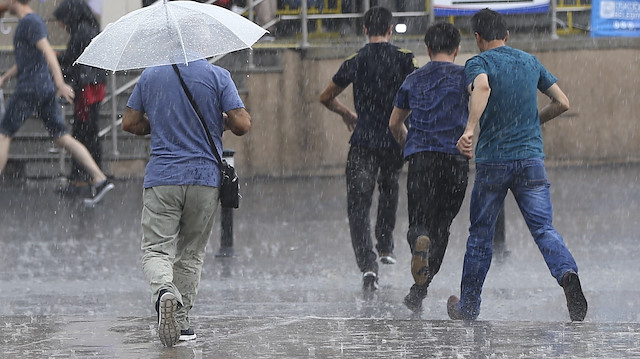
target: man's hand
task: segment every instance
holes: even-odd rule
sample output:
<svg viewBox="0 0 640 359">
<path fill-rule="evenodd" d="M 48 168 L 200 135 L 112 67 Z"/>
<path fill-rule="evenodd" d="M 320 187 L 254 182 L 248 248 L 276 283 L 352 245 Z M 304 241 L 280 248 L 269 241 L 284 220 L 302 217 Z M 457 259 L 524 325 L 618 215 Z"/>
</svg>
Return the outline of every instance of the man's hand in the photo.
<svg viewBox="0 0 640 359">
<path fill-rule="evenodd" d="M 465 131 L 461 137 L 459 139 L 456 145 L 461 154 L 465 156 L 470 159 L 473 157 L 473 151 L 472 147 L 473 143 L 473 132 L 467 131 Z"/>
<path fill-rule="evenodd" d="M 328 109 L 338 114 L 342 117 L 343 121 L 347 126 L 348 130 L 352 132 L 356 126 L 357 120 L 357 114 L 349 109 L 336 98 L 344 89 L 331 81 L 330 83 L 320 96 L 320 102 Z"/>
<path fill-rule="evenodd" d="M 353 112 L 349 111 L 343 115 L 342 116 L 344 122 L 347 126 L 350 132 L 354 132 L 353 131 L 356 125 L 358 119 L 356 114 Z"/>
<path fill-rule="evenodd" d="M 65 83 L 58 86 L 57 95 L 64 98 L 68 103 L 73 104 L 73 101 L 75 97 L 74 89 L 73 91 L 72 87 Z"/>
</svg>

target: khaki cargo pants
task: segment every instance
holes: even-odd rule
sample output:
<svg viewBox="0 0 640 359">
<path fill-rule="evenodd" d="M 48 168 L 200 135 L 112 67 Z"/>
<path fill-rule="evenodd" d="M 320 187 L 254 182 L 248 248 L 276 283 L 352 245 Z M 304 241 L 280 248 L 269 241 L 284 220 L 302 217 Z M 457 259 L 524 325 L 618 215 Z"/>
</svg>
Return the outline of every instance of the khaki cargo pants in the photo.
<svg viewBox="0 0 640 359">
<path fill-rule="evenodd" d="M 182 305 L 175 314 L 180 330 L 189 329 L 188 314 L 193 305 L 198 289 L 206 248 L 218 206 L 218 189 L 214 187 L 190 185 L 179 185 L 177 186 L 161 186 L 146 188 L 143 193 L 142 225 L 143 233 L 141 247 L 143 251 L 142 264 L 144 274 L 151 287 L 153 304 L 155 305 L 160 290 L 166 289 L 175 295 Z"/>
</svg>

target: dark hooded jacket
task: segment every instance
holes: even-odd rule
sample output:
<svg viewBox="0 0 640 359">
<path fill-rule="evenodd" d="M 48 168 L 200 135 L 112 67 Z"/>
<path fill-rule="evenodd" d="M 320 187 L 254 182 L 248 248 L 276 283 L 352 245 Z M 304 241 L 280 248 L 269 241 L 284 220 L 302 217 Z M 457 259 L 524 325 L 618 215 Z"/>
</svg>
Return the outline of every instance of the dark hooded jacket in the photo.
<svg viewBox="0 0 640 359">
<path fill-rule="evenodd" d="M 91 41 L 100 31 L 99 25 L 89 6 L 82 0 L 63 0 L 53 13 L 54 17 L 68 27 L 70 35 L 66 50 L 58 56 L 58 59 L 67 82 L 69 82 L 75 91 L 79 91 L 85 86 L 91 84 L 98 84 L 105 83 L 106 79 L 106 71 L 102 69 L 74 63 Z"/>
</svg>

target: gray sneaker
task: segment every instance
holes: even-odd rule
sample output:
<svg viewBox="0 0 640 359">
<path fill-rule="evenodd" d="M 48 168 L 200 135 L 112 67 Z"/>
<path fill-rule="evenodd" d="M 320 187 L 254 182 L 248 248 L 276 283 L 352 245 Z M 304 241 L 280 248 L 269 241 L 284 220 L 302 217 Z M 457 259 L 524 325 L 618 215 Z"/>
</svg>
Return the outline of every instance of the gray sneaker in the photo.
<svg viewBox="0 0 640 359">
<path fill-rule="evenodd" d="M 374 293 L 378 288 L 378 278 L 376 273 L 372 271 L 368 271 L 363 274 L 363 294 L 364 298 L 368 300 L 373 298 Z"/>
<path fill-rule="evenodd" d="M 106 179 L 101 182 L 91 186 L 91 196 L 84 199 L 85 206 L 89 207 L 93 207 L 102 200 L 106 193 L 113 189 L 116 186 L 107 179 Z"/>
<path fill-rule="evenodd" d="M 384 264 L 391 265 L 396 263 L 397 262 L 393 253 L 391 252 L 387 253 L 381 253 L 380 258 L 380 262 Z"/>
</svg>

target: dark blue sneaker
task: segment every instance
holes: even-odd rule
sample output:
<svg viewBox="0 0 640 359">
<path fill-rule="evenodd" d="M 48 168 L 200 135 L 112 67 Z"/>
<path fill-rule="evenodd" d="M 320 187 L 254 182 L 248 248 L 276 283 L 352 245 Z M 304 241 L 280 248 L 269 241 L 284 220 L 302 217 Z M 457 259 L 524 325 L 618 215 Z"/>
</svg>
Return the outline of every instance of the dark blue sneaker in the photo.
<svg viewBox="0 0 640 359">
<path fill-rule="evenodd" d="M 190 329 L 182 330 L 180 332 L 179 341 L 189 341 L 196 340 L 196 335 L 192 328 L 188 328 Z"/>
</svg>

